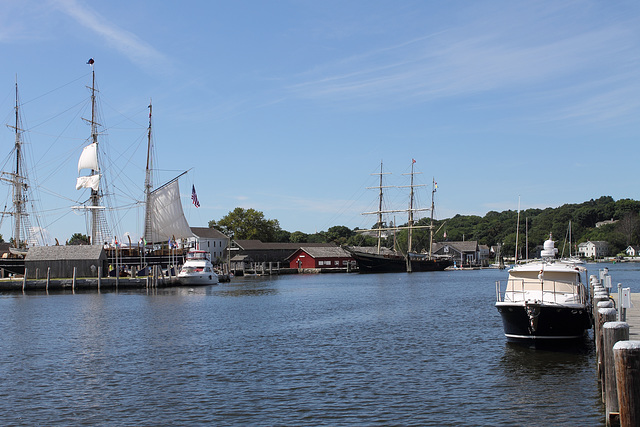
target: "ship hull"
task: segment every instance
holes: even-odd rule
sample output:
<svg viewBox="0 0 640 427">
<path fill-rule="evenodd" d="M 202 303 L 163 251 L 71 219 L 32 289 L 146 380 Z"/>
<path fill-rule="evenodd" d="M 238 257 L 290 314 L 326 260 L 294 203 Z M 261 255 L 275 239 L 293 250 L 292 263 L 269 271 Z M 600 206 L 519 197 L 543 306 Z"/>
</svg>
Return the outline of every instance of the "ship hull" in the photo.
<svg viewBox="0 0 640 427">
<path fill-rule="evenodd" d="M 382 255 L 357 252 L 353 251 L 351 255 L 356 261 L 358 265 L 360 273 L 375 273 L 398 272 L 407 272 L 407 262 L 404 257 L 395 255 Z M 453 264 L 447 259 L 411 259 L 411 272 L 442 271 Z"/>
<path fill-rule="evenodd" d="M 591 326 L 591 320 L 587 307 L 562 306 L 552 304 L 497 303 L 496 306 L 501 316 L 505 335 L 509 341 L 518 342 L 538 340 L 572 340 L 582 338 Z"/>
</svg>

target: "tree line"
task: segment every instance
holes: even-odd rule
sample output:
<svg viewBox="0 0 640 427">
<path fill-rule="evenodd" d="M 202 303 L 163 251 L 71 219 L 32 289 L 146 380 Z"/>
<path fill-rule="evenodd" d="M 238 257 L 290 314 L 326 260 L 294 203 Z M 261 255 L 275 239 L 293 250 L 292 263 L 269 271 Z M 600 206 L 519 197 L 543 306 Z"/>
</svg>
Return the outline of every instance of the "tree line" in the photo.
<svg viewBox="0 0 640 427">
<path fill-rule="evenodd" d="M 541 246 L 551 232 L 559 250 L 565 249 L 564 255 L 569 255 L 569 224 L 571 224 L 571 253 L 576 253 L 577 244 L 590 240 L 608 242 L 611 255 L 621 253 L 630 245 L 638 245 L 640 241 L 640 202 L 630 199 L 615 200 L 608 195 L 578 204 L 566 204 L 556 208 L 522 210 L 519 214 L 518 245 L 520 256 L 535 253 L 536 246 Z M 373 246 L 377 244 L 377 238 L 342 225 L 332 226 L 325 231 L 309 234 L 299 231 L 290 232 L 282 229 L 277 219 L 267 219 L 262 211 L 237 207 L 219 220 L 210 220 L 207 226 L 218 230 L 232 239 L 243 240 L 258 240 L 266 242 L 315 243 L 334 243 L 338 245 L 363 246 Z M 434 241 L 474 241 L 491 247 L 501 245 L 503 255 L 515 253 L 518 213 L 515 209 L 499 212 L 491 211 L 482 217 L 473 215 L 456 215 L 451 218 L 434 221 Z M 429 241 L 429 229 L 419 228 L 413 231 L 413 250 L 417 252 L 428 251 Z M 395 233 L 390 233 L 381 241 L 385 247 L 406 248 L 407 230 L 401 230 Z M 66 244 L 88 244 L 88 237 L 76 232 Z M 416 222 L 416 226 L 429 226 L 429 219 L 424 218 Z M 613 219 L 613 224 L 596 227 L 596 223 Z M 376 223 L 370 227 L 377 228 Z"/>
<path fill-rule="evenodd" d="M 530 254 L 547 239 L 551 233 L 560 251 L 565 247 L 565 255 L 569 255 L 569 224 L 571 224 L 571 254 L 576 252 L 577 244 L 590 240 L 608 241 L 611 254 L 623 252 L 627 246 L 640 243 L 640 231 L 638 215 L 640 211 L 640 202 L 630 199 L 615 200 L 608 195 L 578 204 L 566 204 L 556 208 L 522 210 L 519 214 L 518 249 L 524 255 L 528 249 Z M 317 243 L 331 242 L 342 245 L 374 246 L 378 239 L 341 225 L 330 227 L 325 231 L 309 234 L 300 231 L 288 232 L 280 227 L 278 220 L 265 218 L 262 212 L 252 209 L 236 208 L 218 221 L 209 221 L 209 227 L 215 228 L 230 237 L 238 240 L 255 239 L 266 242 Z M 434 221 L 434 241 L 474 241 L 489 246 L 501 245 L 504 254 L 515 253 L 518 210 L 509 210 L 500 212 L 491 211 L 482 217 L 473 215 L 457 215 L 451 218 Z M 429 244 L 429 229 L 421 228 L 413 231 L 413 251 L 427 251 Z M 383 238 L 383 245 L 387 247 L 406 247 L 407 231 L 402 230 Z M 596 227 L 596 223 L 613 219 L 613 224 Z M 424 226 L 429 225 L 429 219 L 423 218 L 415 225 Z"/>
</svg>

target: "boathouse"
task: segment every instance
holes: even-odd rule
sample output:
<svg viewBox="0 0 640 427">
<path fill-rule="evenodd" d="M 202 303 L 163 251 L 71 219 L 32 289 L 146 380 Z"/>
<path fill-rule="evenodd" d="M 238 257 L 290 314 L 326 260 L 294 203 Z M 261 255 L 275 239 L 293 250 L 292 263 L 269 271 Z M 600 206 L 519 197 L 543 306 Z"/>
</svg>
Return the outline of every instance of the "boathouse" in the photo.
<svg viewBox="0 0 640 427">
<path fill-rule="evenodd" d="M 350 262 L 356 261 L 343 248 L 335 246 L 331 247 L 305 247 L 300 248 L 288 257 L 289 264 L 289 268 L 297 269 L 314 268 L 346 268 Z"/>
<path fill-rule="evenodd" d="M 73 277 L 74 266 L 76 269 L 76 277 L 97 277 L 98 267 L 102 268 L 103 275 L 106 275 L 108 267 L 107 256 L 102 246 L 94 245 L 66 245 L 64 246 L 37 246 L 29 249 L 25 258 L 24 262 L 27 273 L 27 278 L 31 279 L 40 278 L 46 278 L 48 269 L 50 269 L 50 278 L 69 278 Z"/>
<path fill-rule="evenodd" d="M 480 264 L 480 249 L 477 241 L 449 241 L 445 242 L 433 243 L 432 253 L 437 256 L 449 256 L 459 266 L 474 266 Z"/>
</svg>

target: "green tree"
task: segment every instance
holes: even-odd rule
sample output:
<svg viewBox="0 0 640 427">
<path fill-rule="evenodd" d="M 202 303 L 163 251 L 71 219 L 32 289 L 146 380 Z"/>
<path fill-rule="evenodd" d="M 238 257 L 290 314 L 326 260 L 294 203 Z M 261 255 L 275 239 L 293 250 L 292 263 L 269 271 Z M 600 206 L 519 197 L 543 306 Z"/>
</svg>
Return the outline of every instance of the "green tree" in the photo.
<svg viewBox="0 0 640 427">
<path fill-rule="evenodd" d="M 90 238 L 87 236 L 83 234 L 79 233 L 76 233 L 71 236 L 72 237 L 68 240 L 67 245 L 89 245 L 90 243 Z"/>
<path fill-rule="evenodd" d="M 245 209 L 238 207 L 231 211 L 218 221 L 212 220 L 208 223 L 210 228 L 214 228 L 220 231 L 224 234 L 238 240 L 259 240 L 265 242 L 273 242 L 282 237 L 281 230 L 278 220 L 272 219 L 265 219 L 263 212 L 255 210 L 251 208 Z"/>
<path fill-rule="evenodd" d="M 326 233 L 326 239 L 331 242 L 334 242 L 339 245 L 345 244 L 348 240 L 354 233 L 351 229 L 345 226 L 333 226 L 328 229 Z"/>
<path fill-rule="evenodd" d="M 296 231 L 292 233 L 291 232 L 290 238 L 291 239 L 289 239 L 291 243 L 306 243 L 308 238 L 307 234 L 300 231 Z"/>
</svg>

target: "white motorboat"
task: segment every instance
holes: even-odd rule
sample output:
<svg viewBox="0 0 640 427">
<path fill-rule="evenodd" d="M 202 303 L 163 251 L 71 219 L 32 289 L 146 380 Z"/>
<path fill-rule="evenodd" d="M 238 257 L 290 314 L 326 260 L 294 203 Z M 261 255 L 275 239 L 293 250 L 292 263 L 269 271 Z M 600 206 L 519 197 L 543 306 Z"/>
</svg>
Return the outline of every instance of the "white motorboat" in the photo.
<svg viewBox="0 0 640 427">
<path fill-rule="evenodd" d="M 215 272 L 211 262 L 209 252 L 201 250 L 192 250 L 187 253 L 187 257 L 185 263 L 178 274 L 178 281 L 183 285 L 204 285 L 219 284 L 218 276 Z"/>
<path fill-rule="evenodd" d="M 586 285 L 586 268 L 570 259 L 556 259 L 557 250 L 551 237 L 544 244 L 541 259 L 530 261 L 510 268 L 505 290 L 501 290 L 500 282 L 496 283 L 497 302 L 496 307 L 502 318 L 505 335 L 509 341 L 557 340 L 565 340 L 583 337 L 586 331 L 591 328 L 591 301 Z"/>
</svg>

